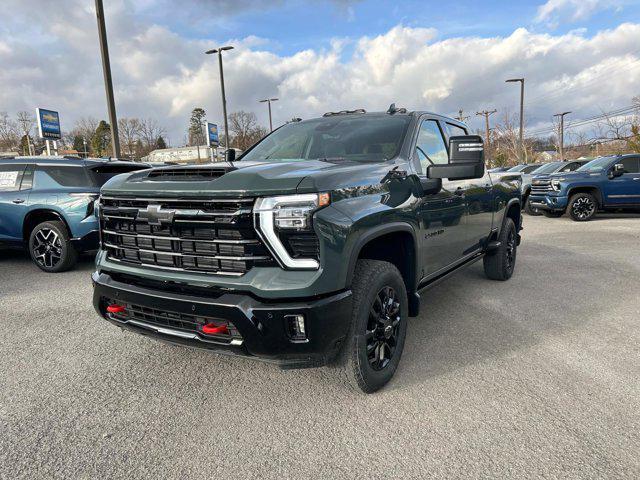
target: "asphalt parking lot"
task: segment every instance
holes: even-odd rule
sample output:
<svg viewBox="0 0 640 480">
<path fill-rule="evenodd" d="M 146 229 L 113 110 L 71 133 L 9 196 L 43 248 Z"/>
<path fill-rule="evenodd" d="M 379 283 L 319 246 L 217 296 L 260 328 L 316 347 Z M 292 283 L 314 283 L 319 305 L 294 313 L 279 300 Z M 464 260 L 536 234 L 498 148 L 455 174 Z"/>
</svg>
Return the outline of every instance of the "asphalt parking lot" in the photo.
<svg viewBox="0 0 640 480">
<path fill-rule="evenodd" d="M 0 252 L 0 478 L 423 478 L 503 478 L 508 477 L 583 478 L 640 478 L 640 216 L 601 216 L 589 223 L 579 224 L 566 219 L 527 218 L 514 279 L 504 284 L 486 280 L 478 263 L 425 294 L 422 316 L 411 320 L 403 360 L 390 386 L 370 397 L 345 391 L 326 370 L 281 371 L 272 366 L 168 345 L 123 332 L 99 319 L 91 307 L 91 258 L 86 258 L 75 271 L 53 275 L 41 273 L 23 253 Z"/>
</svg>

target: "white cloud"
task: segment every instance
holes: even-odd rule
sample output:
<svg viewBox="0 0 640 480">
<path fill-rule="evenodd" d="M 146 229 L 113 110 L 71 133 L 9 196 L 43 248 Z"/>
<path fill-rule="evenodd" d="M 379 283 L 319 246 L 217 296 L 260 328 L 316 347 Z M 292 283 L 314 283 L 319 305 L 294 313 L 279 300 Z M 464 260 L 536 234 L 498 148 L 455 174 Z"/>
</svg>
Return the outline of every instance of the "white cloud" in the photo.
<svg viewBox="0 0 640 480">
<path fill-rule="evenodd" d="M 557 23 L 560 19 L 567 19 L 572 22 L 586 19 L 598 11 L 609 9 L 620 9 L 623 5 L 625 0 L 549 0 L 539 7 L 536 18 L 536 22 L 547 22 L 553 24 Z"/>
<path fill-rule="evenodd" d="M 290 55 L 280 55 L 266 50 L 270 45 L 267 39 L 215 39 L 237 47 L 225 55 L 225 76 L 229 110 L 254 110 L 263 124 L 267 123 L 266 108 L 256 101 L 271 95 L 281 99 L 273 105 L 275 124 L 296 117 L 308 118 L 330 110 L 364 107 L 368 110 L 384 110 L 393 102 L 411 109 L 425 109 L 453 115 L 462 107 L 468 114 L 486 108 L 517 109 L 517 90 L 503 80 L 513 76 L 526 76 L 527 121 L 532 129 L 549 120 L 559 108 L 574 111 L 574 118 L 585 117 L 605 109 L 628 105 L 632 96 L 640 94 L 640 24 L 629 23 L 588 38 L 582 30 L 563 35 L 539 34 L 521 28 L 506 37 L 462 37 L 439 40 L 435 30 L 398 25 L 380 36 L 335 40 L 324 48 L 300 51 Z M 212 41 L 186 38 L 162 26 L 141 21 L 123 1 L 110 3 L 108 27 L 118 115 L 156 118 L 168 129 L 171 142 L 182 143 L 190 110 L 198 105 L 206 108 L 210 121 L 222 122 L 217 59 L 203 54 Z M 66 0 L 77 4 L 73 15 L 43 9 L 40 30 L 27 36 L 9 35 L 0 41 L 0 111 L 14 112 L 39 106 L 59 109 L 64 129 L 70 129 L 78 118 L 89 115 L 107 118 L 93 11 L 81 0 Z"/>
</svg>

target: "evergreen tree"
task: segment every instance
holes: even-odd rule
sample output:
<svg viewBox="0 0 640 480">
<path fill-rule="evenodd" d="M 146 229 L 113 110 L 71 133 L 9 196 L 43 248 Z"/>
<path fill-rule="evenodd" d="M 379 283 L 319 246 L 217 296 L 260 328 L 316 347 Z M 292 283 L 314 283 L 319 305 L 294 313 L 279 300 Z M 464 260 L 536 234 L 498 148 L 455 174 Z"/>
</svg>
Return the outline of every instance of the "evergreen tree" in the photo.
<svg viewBox="0 0 640 480">
<path fill-rule="evenodd" d="M 83 137 L 79 135 L 75 135 L 73 139 L 73 143 L 72 148 L 81 154 L 84 154 L 84 144 Z"/>
<path fill-rule="evenodd" d="M 110 149 L 111 139 L 110 125 L 105 121 L 101 120 L 97 127 L 95 132 L 92 137 L 91 142 L 91 150 L 97 157 L 101 157 L 110 155 L 111 147 Z"/>
<path fill-rule="evenodd" d="M 167 148 L 167 144 L 161 134 L 157 139 L 156 142 L 156 146 L 155 144 L 156 149 L 165 149 Z"/>
<path fill-rule="evenodd" d="M 205 110 L 199 107 L 195 107 L 192 111 L 190 119 L 188 132 L 189 140 L 189 145 L 201 145 L 205 143 L 204 137 L 203 126 L 203 122 L 206 116 Z"/>
</svg>

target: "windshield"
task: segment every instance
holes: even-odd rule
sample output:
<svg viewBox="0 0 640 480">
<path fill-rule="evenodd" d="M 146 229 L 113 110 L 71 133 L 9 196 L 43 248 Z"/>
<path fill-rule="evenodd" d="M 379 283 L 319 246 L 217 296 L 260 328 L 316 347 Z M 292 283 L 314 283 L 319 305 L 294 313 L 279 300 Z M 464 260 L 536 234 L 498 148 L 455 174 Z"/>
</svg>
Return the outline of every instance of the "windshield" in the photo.
<svg viewBox="0 0 640 480">
<path fill-rule="evenodd" d="M 90 169 L 89 171 L 96 186 L 100 187 L 110 179 L 115 176 L 124 173 L 150 168 L 145 165 L 102 165 Z"/>
<path fill-rule="evenodd" d="M 526 168 L 526 165 L 518 165 L 516 166 L 511 168 L 506 171 L 508 172 L 519 172 Z"/>
<path fill-rule="evenodd" d="M 553 162 L 546 164 L 539 167 L 531 173 L 538 174 L 552 173 L 554 172 L 560 167 L 565 164 L 562 162 Z"/>
<path fill-rule="evenodd" d="M 613 157 L 600 157 L 589 162 L 577 169 L 576 171 L 584 171 L 593 172 L 600 171 L 607 167 L 610 163 Z"/>
<path fill-rule="evenodd" d="M 242 157 L 241 161 L 299 161 L 319 159 L 338 160 L 347 160 L 363 162 L 379 162 L 388 160 L 398 155 L 410 120 L 410 116 L 398 116 L 384 115 L 378 116 L 360 115 L 344 116 L 329 117 L 296 123 L 290 123 L 280 128 L 264 139 Z"/>
</svg>

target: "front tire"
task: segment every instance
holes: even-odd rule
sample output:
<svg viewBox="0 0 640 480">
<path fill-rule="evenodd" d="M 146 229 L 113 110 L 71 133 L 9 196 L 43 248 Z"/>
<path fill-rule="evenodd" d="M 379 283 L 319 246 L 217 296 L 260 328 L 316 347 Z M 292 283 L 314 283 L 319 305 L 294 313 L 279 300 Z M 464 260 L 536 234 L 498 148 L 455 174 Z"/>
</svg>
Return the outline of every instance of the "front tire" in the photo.
<svg viewBox="0 0 640 480">
<path fill-rule="evenodd" d="M 387 384 L 393 376 L 399 364 L 405 341 L 408 319 L 408 302 L 406 289 L 403 278 L 397 268 L 391 263 L 375 260 L 358 260 L 356 267 L 352 286 L 353 296 L 353 306 L 350 330 L 337 362 L 338 372 L 343 381 L 352 388 L 367 393 L 373 393 Z"/>
<path fill-rule="evenodd" d="M 506 218 L 502 230 L 498 239 L 500 246 L 494 251 L 485 255 L 483 260 L 485 274 L 489 279 L 503 281 L 510 279 L 514 272 L 517 254 L 517 233 L 515 224 L 511 218 Z"/>
<path fill-rule="evenodd" d="M 591 193 L 578 193 L 571 197 L 568 208 L 570 217 L 575 221 L 583 222 L 591 220 L 595 216 L 598 206 L 597 200 Z"/>
<path fill-rule="evenodd" d="M 70 236 L 64 224 L 59 221 L 49 221 L 38 224 L 32 231 L 29 240 L 29 250 L 33 261 L 40 269 L 46 272 L 55 273 L 65 271 L 70 269 L 77 263 L 78 255 L 70 240 Z"/>
<path fill-rule="evenodd" d="M 542 215 L 542 213 L 540 209 L 536 208 L 531 205 L 529 197 L 528 196 L 525 202 L 525 213 L 526 213 L 531 216 L 538 216 Z"/>
</svg>

